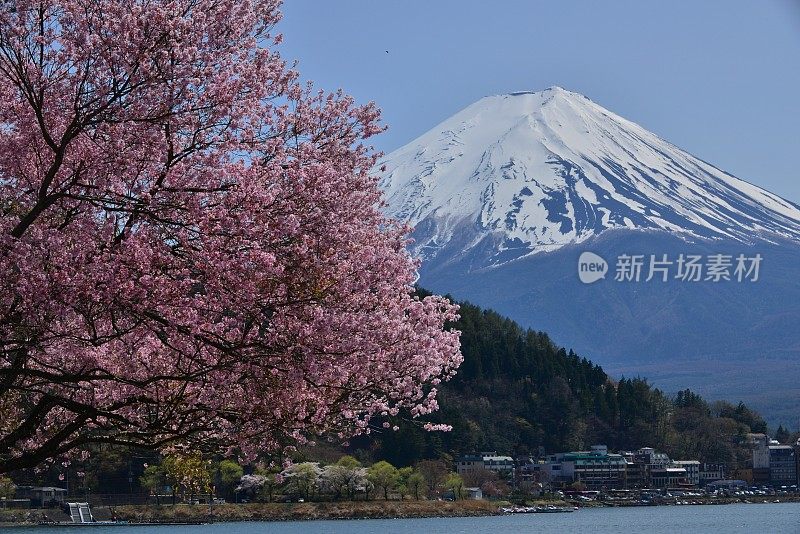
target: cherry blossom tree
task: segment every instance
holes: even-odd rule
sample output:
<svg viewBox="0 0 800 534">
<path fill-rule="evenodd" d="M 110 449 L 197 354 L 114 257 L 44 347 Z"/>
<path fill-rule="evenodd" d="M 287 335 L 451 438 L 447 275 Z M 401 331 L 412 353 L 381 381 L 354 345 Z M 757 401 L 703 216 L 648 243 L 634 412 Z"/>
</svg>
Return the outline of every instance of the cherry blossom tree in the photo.
<svg viewBox="0 0 800 534">
<path fill-rule="evenodd" d="M 356 494 L 365 491 L 369 482 L 367 468 L 363 467 L 360 462 L 351 456 L 343 456 L 334 464 L 328 465 L 322 468 L 321 476 L 322 487 L 333 495 L 333 500 L 338 500 L 344 493 L 348 494 L 350 500 L 354 500 Z"/>
<path fill-rule="evenodd" d="M 0 473 L 33 466 L 101 442 L 157 448 L 190 446 L 195 450 L 236 449 L 246 457 L 308 441 L 321 434 L 346 437 L 370 431 L 371 421 L 407 410 L 415 417 L 436 409 L 436 383 L 453 375 L 461 360 L 457 333 L 444 328 L 457 309 L 441 297 L 413 297 L 414 262 L 405 251 L 408 230 L 381 215 L 377 182 L 370 174 L 377 156 L 363 141 L 382 130 L 375 105 L 358 106 L 343 93 L 325 94 L 303 84 L 275 51 L 281 37 L 273 32 L 280 15 L 277 0 L 0 0 Z"/>
<path fill-rule="evenodd" d="M 234 491 L 237 496 L 236 501 L 237 503 L 239 499 L 238 495 L 241 494 L 249 500 L 254 500 L 268 482 L 268 479 L 266 475 L 256 474 L 251 475 L 243 475 Z"/>
</svg>

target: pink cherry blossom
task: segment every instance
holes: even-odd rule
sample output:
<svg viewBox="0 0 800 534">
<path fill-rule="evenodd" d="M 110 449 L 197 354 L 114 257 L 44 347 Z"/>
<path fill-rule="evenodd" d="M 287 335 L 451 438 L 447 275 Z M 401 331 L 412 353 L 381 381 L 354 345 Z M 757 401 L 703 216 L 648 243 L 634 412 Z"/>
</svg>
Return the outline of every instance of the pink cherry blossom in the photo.
<svg viewBox="0 0 800 534">
<path fill-rule="evenodd" d="M 381 197 L 371 170 L 378 156 L 364 141 L 383 130 L 375 104 L 358 106 L 345 93 L 323 93 L 303 84 L 277 53 L 278 0 L 8 0 L 0 10 L 0 472 L 27 467 L 101 443 L 238 451 L 246 458 L 307 441 L 320 434 L 350 436 L 368 432 L 371 416 L 405 410 L 418 417 L 437 408 L 433 384 L 452 376 L 461 361 L 457 332 L 446 329 L 458 310 L 441 297 L 416 298 L 412 293 L 416 262 L 406 254 L 408 229 L 380 215 Z"/>
</svg>

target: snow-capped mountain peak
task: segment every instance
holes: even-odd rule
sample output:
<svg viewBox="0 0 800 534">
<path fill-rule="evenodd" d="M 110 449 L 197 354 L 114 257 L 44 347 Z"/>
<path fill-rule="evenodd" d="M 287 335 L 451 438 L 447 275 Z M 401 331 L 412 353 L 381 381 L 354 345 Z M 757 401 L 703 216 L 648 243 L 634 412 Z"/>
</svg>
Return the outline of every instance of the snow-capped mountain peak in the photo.
<svg viewBox="0 0 800 534">
<path fill-rule="evenodd" d="M 415 226 L 416 251 L 425 259 L 437 255 L 444 247 L 456 249 L 461 255 L 478 246 L 484 251 L 484 265 L 495 265 L 518 257 L 583 241 L 606 230 L 623 228 L 658 230 L 675 233 L 686 239 L 729 239 L 748 242 L 755 237 L 800 239 L 800 207 L 773 194 L 730 175 L 676 147 L 634 123 L 612 113 L 583 96 L 556 86 L 540 92 L 520 92 L 483 98 L 449 118 L 415 140 L 385 157 L 381 183 L 388 205 L 388 213 Z"/>
</svg>

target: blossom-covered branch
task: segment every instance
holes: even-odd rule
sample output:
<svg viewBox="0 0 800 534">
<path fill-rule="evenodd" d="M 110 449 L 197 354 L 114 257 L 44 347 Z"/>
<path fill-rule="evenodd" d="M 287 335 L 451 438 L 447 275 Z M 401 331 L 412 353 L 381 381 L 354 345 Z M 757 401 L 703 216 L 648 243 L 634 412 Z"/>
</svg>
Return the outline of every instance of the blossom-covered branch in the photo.
<svg viewBox="0 0 800 534">
<path fill-rule="evenodd" d="M 161 447 L 189 442 L 205 448 L 236 447 L 247 455 L 304 441 L 325 431 L 347 436 L 368 431 L 370 418 L 406 409 L 419 416 L 436 408 L 434 384 L 451 376 L 461 361 L 457 333 L 444 328 L 457 309 L 441 297 L 412 297 L 415 264 L 405 251 L 407 229 L 380 215 L 380 193 L 370 171 L 377 157 L 363 141 L 382 130 L 375 105 L 357 106 L 346 94 L 317 92 L 302 83 L 274 50 L 281 37 L 271 33 L 280 16 L 277 1 L 201 0 L 21 0 L 0 2 L 0 456 L 0 472 L 31 466 L 95 442 Z"/>
</svg>

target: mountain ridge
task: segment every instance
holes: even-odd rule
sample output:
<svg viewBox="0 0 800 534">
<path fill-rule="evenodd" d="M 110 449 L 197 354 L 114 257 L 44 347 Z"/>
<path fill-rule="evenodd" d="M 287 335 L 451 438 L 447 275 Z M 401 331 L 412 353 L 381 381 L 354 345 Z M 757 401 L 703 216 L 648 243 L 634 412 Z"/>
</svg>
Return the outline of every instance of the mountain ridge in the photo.
<svg viewBox="0 0 800 534">
<path fill-rule="evenodd" d="M 652 229 L 676 233 L 688 239 L 731 239 L 747 243 L 779 237 L 800 240 L 800 206 L 734 176 L 694 156 L 636 124 L 613 113 L 580 94 L 556 86 L 540 92 L 521 92 L 484 97 L 382 159 L 381 185 L 385 192 L 389 214 L 416 226 L 414 252 L 429 260 L 446 243 L 457 237 L 460 249 L 471 250 L 489 238 L 495 251 L 482 259 L 483 266 L 499 265 L 511 259 L 579 243 L 610 229 Z"/>
</svg>

